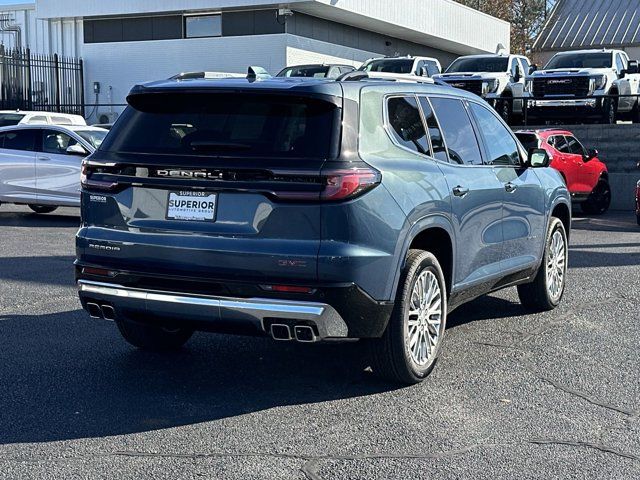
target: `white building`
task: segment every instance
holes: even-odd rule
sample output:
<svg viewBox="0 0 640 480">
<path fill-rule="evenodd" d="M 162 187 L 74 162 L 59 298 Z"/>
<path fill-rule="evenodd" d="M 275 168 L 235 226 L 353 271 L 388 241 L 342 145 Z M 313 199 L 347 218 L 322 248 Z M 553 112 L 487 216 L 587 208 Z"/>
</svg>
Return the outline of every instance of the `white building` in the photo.
<svg viewBox="0 0 640 480">
<path fill-rule="evenodd" d="M 248 65 L 259 65 L 274 73 L 287 65 L 323 62 L 336 62 L 356 65 L 373 56 L 403 54 L 435 56 L 445 66 L 459 55 L 496 51 L 497 44 L 509 45 L 510 24 L 448 0 L 290 0 L 285 3 L 262 0 L 37 0 L 33 3 L 0 7 L 20 29 L 21 43 L 37 53 L 54 53 L 83 58 L 85 66 L 85 86 L 87 103 L 95 102 L 94 82 L 100 82 L 99 103 L 122 103 L 132 85 L 188 71 L 211 71 L 245 73 Z M 0 40 L 7 46 L 15 46 L 17 33 L 0 31 Z M 108 113 L 109 108 L 101 107 L 97 113 Z M 286 14 L 279 14 L 279 9 L 289 9 Z"/>
</svg>

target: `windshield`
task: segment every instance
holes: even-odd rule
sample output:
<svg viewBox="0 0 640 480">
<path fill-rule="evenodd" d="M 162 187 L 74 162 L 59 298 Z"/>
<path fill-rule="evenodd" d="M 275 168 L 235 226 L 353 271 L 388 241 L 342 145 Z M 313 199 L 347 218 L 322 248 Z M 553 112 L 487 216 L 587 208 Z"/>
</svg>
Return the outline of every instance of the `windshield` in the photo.
<svg viewBox="0 0 640 480">
<path fill-rule="evenodd" d="M 390 59 L 381 59 L 372 61 L 362 66 L 361 70 L 368 72 L 378 72 L 402 74 L 409 74 L 413 73 L 413 68 L 414 60 L 410 59 L 406 60 Z"/>
<path fill-rule="evenodd" d="M 459 73 L 463 72 L 467 73 L 484 72 L 508 72 L 508 57 L 462 57 L 454 61 L 448 68 L 445 73 Z"/>
<path fill-rule="evenodd" d="M 316 78 L 323 78 L 327 77 L 328 73 L 330 67 L 326 66 L 302 66 L 300 67 L 292 67 L 286 68 L 280 72 L 277 76 L 280 77 L 293 77 Z"/>
<path fill-rule="evenodd" d="M 104 131 L 94 130 L 76 130 L 76 133 L 85 140 L 96 149 L 101 145 L 105 137 L 108 132 Z"/>
<path fill-rule="evenodd" d="M 305 158 L 325 159 L 337 155 L 338 136 L 340 125 L 340 109 L 333 103 L 309 97 L 273 94 L 235 93 L 230 91 L 223 93 L 159 93 L 135 96 L 101 146 L 101 150 L 113 152 L 148 153 L 175 155 L 254 157 Z"/>
<path fill-rule="evenodd" d="M 612 53 L 572 53 L 570 54 L 558 54 L 551 59 L 545 67 L 545 69 L 579 68 L 577 69 L 587 68 L 612 68 Z"/>
<path fill-rule="evenodd" d="M 16 114 L 10 113 L 12 114 L 0 114 L 0 127 L 17 125 L 25 116 L 24 114 Z"/>
</svg>

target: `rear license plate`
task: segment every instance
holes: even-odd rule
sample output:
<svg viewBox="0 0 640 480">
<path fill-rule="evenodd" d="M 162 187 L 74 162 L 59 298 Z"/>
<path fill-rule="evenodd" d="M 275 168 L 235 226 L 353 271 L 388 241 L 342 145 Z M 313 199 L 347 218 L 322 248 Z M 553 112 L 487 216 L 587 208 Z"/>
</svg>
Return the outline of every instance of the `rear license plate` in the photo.
<svg viewBox="0 0 640 480">
<path fill-rule="evenodd" d="M 178 192 L 170 192 L 168 197 L 166 219 L 171 220 L 204 221 L 215 221 L 217 202 L 217 194 L 208 192 L 196 192 L 180 191 Z"/>
</svg>

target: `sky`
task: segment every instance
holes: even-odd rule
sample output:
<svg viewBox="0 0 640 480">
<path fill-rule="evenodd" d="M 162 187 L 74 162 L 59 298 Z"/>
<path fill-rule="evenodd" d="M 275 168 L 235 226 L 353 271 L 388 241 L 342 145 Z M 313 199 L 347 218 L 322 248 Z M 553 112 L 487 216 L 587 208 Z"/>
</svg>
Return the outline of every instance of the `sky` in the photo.
<svg viewBox="0 0 640 480">
<path fill-rule="evenodd" d="M 33 0 L 0 0 L 0 5 L 16 4 L 23 3 L 32 3 Z"/>
</svg>

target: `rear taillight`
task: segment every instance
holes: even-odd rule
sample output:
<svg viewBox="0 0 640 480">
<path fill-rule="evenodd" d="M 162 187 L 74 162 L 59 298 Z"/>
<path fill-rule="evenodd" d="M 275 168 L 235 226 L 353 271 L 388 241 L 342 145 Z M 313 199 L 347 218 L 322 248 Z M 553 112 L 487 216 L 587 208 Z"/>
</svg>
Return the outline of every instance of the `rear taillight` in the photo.
<svg viewBox="0 0 640 480">
<path fill-rule="evenodd" d="M 81 166 L 81 187 L 88 190 L 96 190 L 107 191 L 115 189 L 118 183 L 113 182 L 97 180 L 92 179 L 91 176 L 99 167 L 90 163 L 89 161 L 83 159 Z"/>
<path fill-rule="evenodd" d="M 357 168 L 353 169 L 342 169 L 323 172 L 323 177 L 325 180 L 325 187 L 320 196 L 320 200 L 330 201 L 343 200 L 355 197 L 364 193 L 370 190 L 380 183 L 381 179 L 381 175 L 378 171 L 368 168 Z"/>
</svg>

